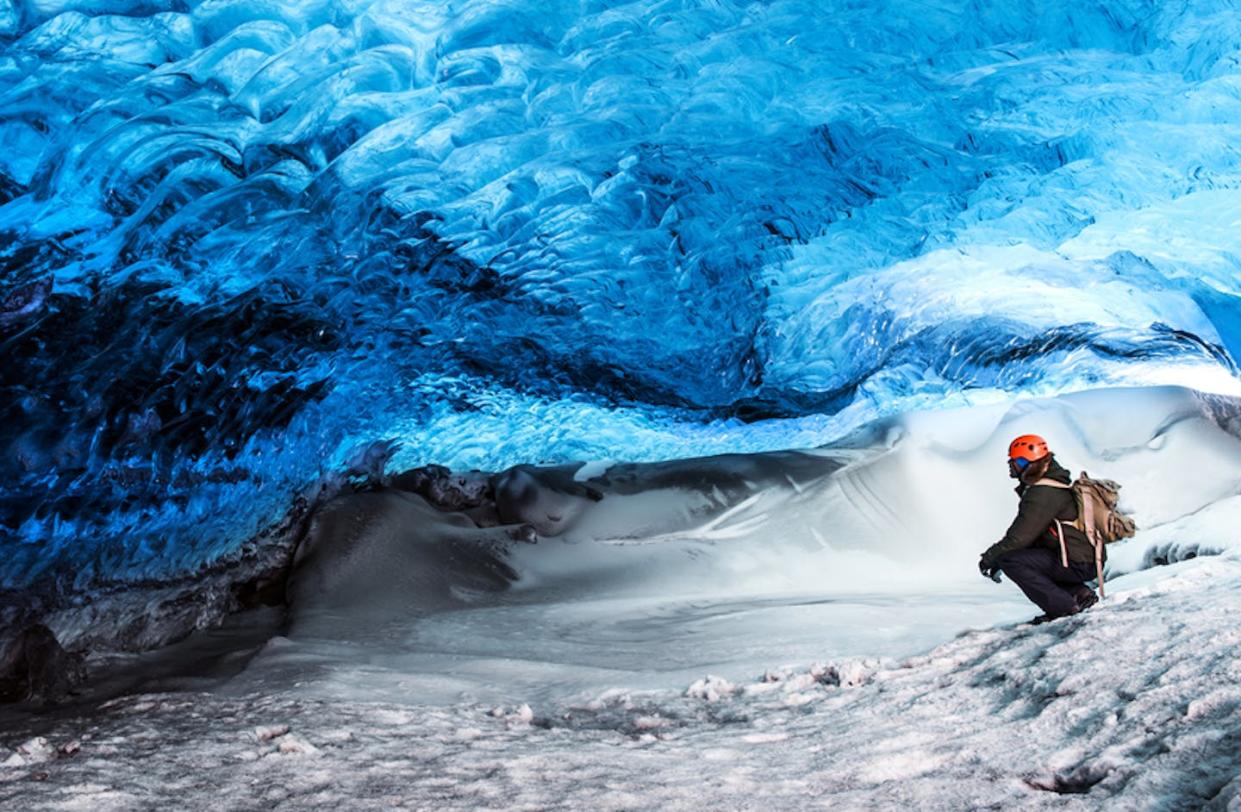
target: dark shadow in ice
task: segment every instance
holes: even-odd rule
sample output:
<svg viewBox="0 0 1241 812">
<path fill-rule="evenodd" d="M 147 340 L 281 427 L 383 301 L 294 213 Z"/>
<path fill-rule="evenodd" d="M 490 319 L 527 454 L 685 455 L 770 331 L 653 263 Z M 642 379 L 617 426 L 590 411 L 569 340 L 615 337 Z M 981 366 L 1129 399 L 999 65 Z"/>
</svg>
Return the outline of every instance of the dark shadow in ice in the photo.
<svg viewBox="0 0 1241 812">
<path fill-rule="evenodd" d="M 314 517 L 306 537 L 295 554 L 287 589 L 292 631 L 331 634 L 329 628 L 345 622 L 352 634 L 369 626 L 368 618 L 397 616 L 412 617 L 467 601 L 475 594 L 502 590 L 518 576 L 506 561 L 508 546 L 525 532 L 520 528 L 482 528 L 462 513 L 443 513 L 415 494 L 387 489 L 342 497 L 324 506 Z"/>
<path fill-rule="evenodd" d="M 500 472 L 454 472 L 440 466 L 428 466 L 387 477 L 370 469 L 360 480 L 323 484 L 300 497 L 284 519 L 244 547 L 238 555 L 184 579 L 125 585 L 93 594 L 89 605 L 65 607 L 51 597 L 5 603 L 3 700 L 21 702 L 32 697 L 81 703 L 139 687 L 174 686 L 198 679 L 222 679 L 242 670 L 253 654 L 274 634 L 353 641 L 396 625 L 406 630 L 421 616 L 462 608 L 540 600 L 539 593 L 509 594 L 507 588 L 522 577 L 512 550 L 575 530 L 574 543 L 590 539 L 600 523 L 577 526 L 602 506 L 622 517 L 608 528 L 625 534 L 673 533 L 700 526 L 761 493 L 792 492 L 839 469 L 841 461 L 824 453 L 782 452 L 760 455 L 734 455 L 649 464 L 618 464 L 590 475 L 577 464 L 551 467 L 519 466 Z M 590 594 L 603 574 L 587 568 L 569 579 L 572 591 Z M 74 696 L 85 670 L 79 667 L 89 653 L 90 686 Z M 591 557 L 591 545 L 563 547 L 556 548 Z M 657 501 L 631 502 L 654 492 L 663 494 Z"/>
<path fill-rule="evenodd" d="M 285 616 L 281 609 L 267 607 L 234 613 L 214 628 L 200 630 L 183 640 L 152 651 L 140 653 L 103 653 L 87 659 L 82 652 L 64 652 L 46 627 L 34 630 L 17 648 L 10 647 L 0 657 L 0 702 L 9 703 L 0 705 L 0 729 L 15 729 L 29 724 L 38 729 L 59 719 L 75 718 L 84 711 L 94 714 L 102 704 L 118 697 L 142 693 L 211 689 L 242 672 L 278 630 Z"/>
<path fill-rule="evenodd" d="M 435 465 L 392 476 L 391 487 L 340 497 L 318 510 L 294 558 L 288 585 L 291 633 L 355 637 L 383 619 L 411 619 L 435 611 L 474 604 L 506 589 L 521 577 L 510 557 L 514 542 L 530 542 L 562 535 L 577 527 L 600 505 L 658 491 L 668 496 L 656 504 L 642 503 L 641 512 L 621 522 L 649 534 L 681 531 L 703 524 L 758 493 L 776 490 L 793 491 L 838 469 L 842 463 L 829 455 L 795 452 L 756 455 L 734 455 L 649 464 L 618 464 L 592 477 L 579 477 L 580 465 L 541 467 L 523 465 L 492 475 L 480 472 L 456 473 Z M 586 528 L 575 541 L 590 540 L 592 528 Z"/>
<path fill-rule="evenodd" d="M 86 678 L 82 654 L 68 652 L 63 649 L 52 631 L 42 624 L 33 624 L 24 629 L 0 648 L 0 702 L 29 701 L 35 703 L 60 701 Z"/>
</svg>

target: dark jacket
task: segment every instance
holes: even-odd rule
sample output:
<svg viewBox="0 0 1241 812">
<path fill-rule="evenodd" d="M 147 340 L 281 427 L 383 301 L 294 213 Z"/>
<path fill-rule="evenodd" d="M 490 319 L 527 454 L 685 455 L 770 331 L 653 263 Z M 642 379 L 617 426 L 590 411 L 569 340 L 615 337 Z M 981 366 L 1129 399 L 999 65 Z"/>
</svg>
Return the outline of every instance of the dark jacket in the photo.
<svg viewBox="0 0 1241 812">
<path fill-rule="evenodd" d="M 994 566 L 1000 557 L 1010 551 L 1031 547 L 1045 547 L 1053 550 L 1059 555 L 1060 545 L 1054 534 L 1056 518 L 1062 522 L 1070 562 L 1094 563 L 1094 549 L 1083 532 L 1064 523 L 1075 521 L 1079 512 L 1071 490 L 1047 485 L 1032 485 L 1023 483 L 1016 488 L 1020 500 L 1017 515 L 1002 539 L 984 552 L 982 558 L 989 566 Z M 1053 459 L 1044 477 L 1068 485 L 1071 481 L 1070 472 Z"/>
</svg>

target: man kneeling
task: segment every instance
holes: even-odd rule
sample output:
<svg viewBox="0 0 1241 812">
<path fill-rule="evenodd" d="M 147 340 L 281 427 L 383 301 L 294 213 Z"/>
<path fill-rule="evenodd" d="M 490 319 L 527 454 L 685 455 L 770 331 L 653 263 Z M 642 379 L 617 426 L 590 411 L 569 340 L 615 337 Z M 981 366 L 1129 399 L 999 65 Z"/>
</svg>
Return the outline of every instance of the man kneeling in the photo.
<svg viewBox="0 0 1241 812">
<path fill-rule="evenodd" d="M 1009 444 L 1009 475 L 1020 482 L 1016 489 L 1020 502 L 1017 515 L 1002 539 L 982 553 L 979 568 L 984 575 L 998 581 L 999 571 L 1008 576 L 1043 613 L 1031 622 L 1038 623 L 1077 613 L 1096 603 L 1099 598 L 1086 583 L 1096 577 L 1095 551 L 1083 532 L 1071 525 L 1078 518 L 1078 508 L 1070 487 L 1070 472 L 1056 461 L 1044 440 L 1036 435 L 1022 435 Z"/>
</svg>

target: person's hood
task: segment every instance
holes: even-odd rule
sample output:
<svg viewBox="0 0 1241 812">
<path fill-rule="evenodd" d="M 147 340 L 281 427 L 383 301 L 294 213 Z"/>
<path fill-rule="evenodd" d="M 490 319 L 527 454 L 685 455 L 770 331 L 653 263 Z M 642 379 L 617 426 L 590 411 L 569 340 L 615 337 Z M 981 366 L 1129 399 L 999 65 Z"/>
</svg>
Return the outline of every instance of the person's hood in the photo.
<svg viewBox="0 0 1241 812">
<path fill-rule="evenodd" d="M 1071 484 L 1071 474 L 1069 470 L 1058 463 L 1053 454 L 1051 462 L 1044 478 L 1053 479 L 1064 484 Z"/>
</svg>

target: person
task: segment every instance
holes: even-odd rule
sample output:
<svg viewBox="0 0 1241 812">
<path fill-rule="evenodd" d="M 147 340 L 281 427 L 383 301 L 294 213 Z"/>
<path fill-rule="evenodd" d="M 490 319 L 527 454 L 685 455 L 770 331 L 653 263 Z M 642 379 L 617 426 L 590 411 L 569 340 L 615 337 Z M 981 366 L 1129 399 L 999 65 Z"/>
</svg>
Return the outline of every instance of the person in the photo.
<svg viewBox="0 0 1241 812">
<path fill-rule="evenodd" d="M 1070 486 L 1070 472 L 1057 461 L 1043 438 L 1036 435 L 1021 435 L 1009 445 L 1008 464 L 1010 477 L 1019 481 L 1016 491 L 1020 498 L 1017 515 L 1002 539 L 982 553 L 979 564 L 982 574 L 998 582 L 1000 573 L 1008 576 L 1043 613 L 1032 620 L 1036 624 L 1077 613 L 1095 604 L 1099 597 L 1086 583 L 1095 577 L 1095 551 L 1085 534 L 1071 523 L 1077 518 L 1078 508 Z"/>
</svg>

